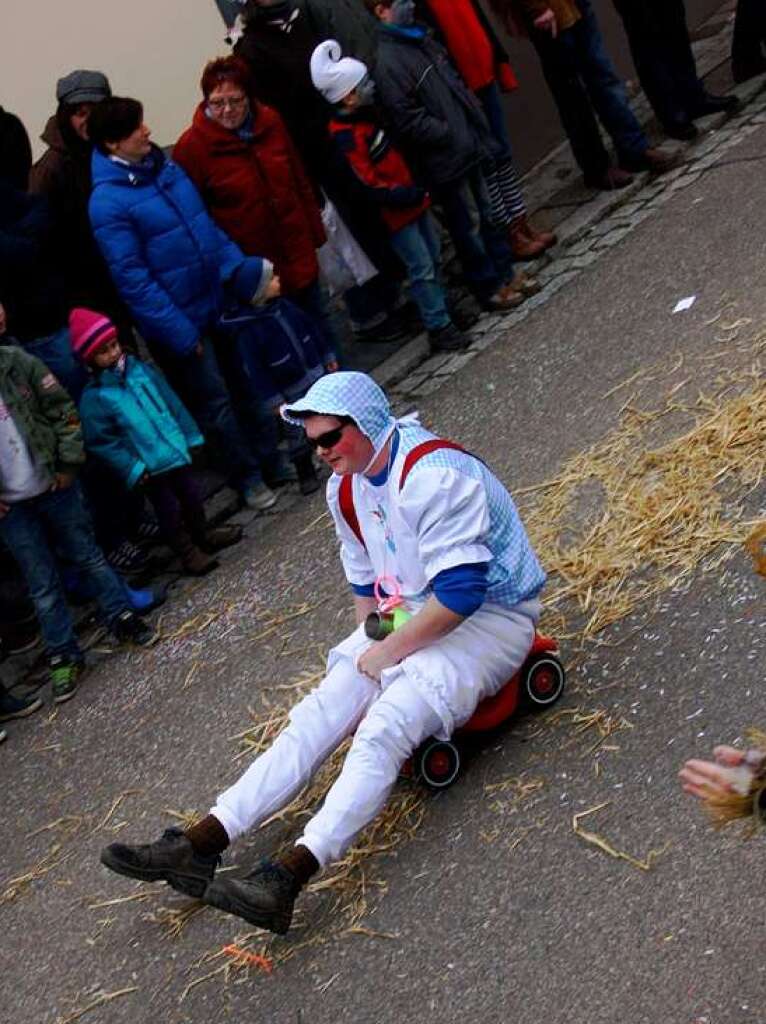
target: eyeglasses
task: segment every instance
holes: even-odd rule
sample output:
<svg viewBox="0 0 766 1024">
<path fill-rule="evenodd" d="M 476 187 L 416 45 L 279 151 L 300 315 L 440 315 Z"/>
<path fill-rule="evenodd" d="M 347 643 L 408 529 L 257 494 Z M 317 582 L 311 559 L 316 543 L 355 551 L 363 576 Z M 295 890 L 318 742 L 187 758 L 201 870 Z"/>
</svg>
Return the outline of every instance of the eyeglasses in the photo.
<svg viewBox="0 0 766 1024">
<path fill-rule="evenodd" d="M 307 442 L 312 450 L 316 451 L 320 447 L 326 450 L 333 448 L 341 439 L 344 430 L 349 424 L 345 423 L 340 426 L 324 433 L 314 438 L 306 437 Z"/>
<path fill-rule="evenodd" d="M 215 111 L 221 111 L 227 108 L 234 109 L 240 108 L 248 101 L 245 95 L 237 97 L 218 98 L 208 100 L 208 106 Z"/>
</svg>

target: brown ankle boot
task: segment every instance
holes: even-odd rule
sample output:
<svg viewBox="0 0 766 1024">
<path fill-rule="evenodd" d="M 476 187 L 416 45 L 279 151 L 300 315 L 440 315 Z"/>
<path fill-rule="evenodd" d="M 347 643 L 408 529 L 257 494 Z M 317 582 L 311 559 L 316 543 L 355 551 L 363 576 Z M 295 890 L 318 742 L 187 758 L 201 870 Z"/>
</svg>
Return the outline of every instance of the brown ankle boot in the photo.
<svg viewBox="0 0 766 1024">
<path fill-rule="evenodd" d="M 521 218 L 523 232 L 530 241 L 543 243 L 545 251 L 557 243 L 557 237 L 555 233 L 547 230 L 535 228 L 530 222 L 527 216 Z"/>
<path fill-rule="evenodd" d="M 542 241 L 529 237 L 526 231 L 526 217 L 522 216 L 511 222 L 509 226 L 509 241 L 514 259 L 518 261 L 525 261 L 537 259 L 544 253 L 546 246 Z"/>
<path fill-rule="evenodd" d="M 542 286 L 538 280 L 525 272 L 525 271 L 518 269 L 510 283 L 510 287 L 515 291 L 521 293 L 525 298 L 533 296 L 541 291 Z"/>
<path fill-rule="evenodd" d="M 195 544 L 190 534 L 182 530 L 177 536 L 173 545 L 176 552 L 180 555 L 184 573 L 193 576 L 204 576 L 211 572 L 219 566 L 219 562 L 202 551 Z"/>
</svg>

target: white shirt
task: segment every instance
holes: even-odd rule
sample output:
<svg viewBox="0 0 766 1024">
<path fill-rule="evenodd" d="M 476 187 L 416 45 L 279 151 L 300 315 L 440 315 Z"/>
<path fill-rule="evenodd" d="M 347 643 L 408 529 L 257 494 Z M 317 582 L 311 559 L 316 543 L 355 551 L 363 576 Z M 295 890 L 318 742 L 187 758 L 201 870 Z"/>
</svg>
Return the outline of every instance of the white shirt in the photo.
<svg viewBox="0 0 766 1024">
<path fill-rule="evenodd" d="M 52 482 L 48 469 L 36 462 L 5 403 L 0 398 L 0 501 L 11 504 L 38 496 L 48 490 Z"/>
</svg>

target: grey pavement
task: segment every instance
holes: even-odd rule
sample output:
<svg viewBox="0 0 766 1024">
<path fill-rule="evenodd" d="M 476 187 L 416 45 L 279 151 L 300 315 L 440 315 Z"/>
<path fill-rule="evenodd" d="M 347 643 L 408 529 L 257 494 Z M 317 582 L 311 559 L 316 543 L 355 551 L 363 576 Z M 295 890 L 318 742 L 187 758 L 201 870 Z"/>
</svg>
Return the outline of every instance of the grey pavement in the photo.
<svg viewBox="0 0 766 1024">
<path fill-rule="evenodd" d="M 208 909 L 194 915 L 175 939 L 162 924 L 190 904 L 158 887 L 141 887 L 101 871 L 97 852 L 107 841 L 151 839 L 180 812 L 203 811 L 243 766 L 236 737 L 269 703 L 285 705 L 290 687 L 350 625 L 350 602 L 319 495 L 247 524 L 247 541 L 224 554 L 222 570 L 195 585 L 178 586 L 161 623 L 169 638 L 151 651 L 124 652 L 99 659 L 71 703 L 10 726 L 3 749 L 1 900 L 11 881 L 37 868 L 35 877 L 0 904 L 0 1023 L 5 1024 L 250 1021 L 273 1024 L 469 1020 L 542 1024 L 762 1024 L 766 1019 L 763 871 L 766 838 L 714 833 L 675 782 L 681 761 L 764 721 L 764 584 L 742 551 L 714 571 L 697 571 L 580 650 L 576 637 L 563 644 L 571 682 L 560 713 L 518 722 L 483 746 L 453 790 L 424 800 L 422 822 L 409 840 L 368 862 L 368 904 L 360 933 L 336 935 L 332 891 L 309 895 L 295 933 L 268 945 L 276 964 L 271 975 L 254 969 L 200 980 L 223 961 L 211 959 L 247 929 Z M 707 162 L 645 192 L 645 215 L 618 239 L 623 223 L 592 234 L 607 255 L 566 271 L 567 281 L 511 328 L 498 322 L 486 348 L 417 403 L 423 421 L 482 455 L 516 494 L 554 476 L 565 462 L 616 430 L 624 405 L 645 409 L 670 388 L 713 389 L 723 368 L 753 367 L 753 385 L 764 382 L 755 340 L 766 332 L 764 269 L 766 254 L 766 118 L 757 98 Z M 243 871 L 284 835 L 278 824 L 237 844 L 225 861 Z M 659 849 L 649 871 L 610 856 L 573 832 L 573 815 L 602 806 L 581 825 L 638 860 Z M 727 496 L 752 518 L 765 516 L 763 482 L 746 496 L 734 488 Z M 599 734 L 577 710 L 617 727 L 596 751 Z M 328 941 L 299 948 L 312 919 Z M 582 528 L 589 510 L 572 509 L 570 528 Z M 695 295 L 691 310 L 673 315 L 675 303 Z M 674 434 L 659 423 L 654 445 Z M 534 508 L 534 494 L 522 494 L 523 507 Z"/>
</svg>

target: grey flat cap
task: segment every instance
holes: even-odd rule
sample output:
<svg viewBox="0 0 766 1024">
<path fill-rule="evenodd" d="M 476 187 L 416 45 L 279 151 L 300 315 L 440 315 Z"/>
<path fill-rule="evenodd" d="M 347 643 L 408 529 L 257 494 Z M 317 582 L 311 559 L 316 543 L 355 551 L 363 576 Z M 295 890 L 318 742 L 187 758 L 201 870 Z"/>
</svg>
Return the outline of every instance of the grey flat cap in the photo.
<svg viewBox="0 0 766 1024">
<path fill-rule="evenodd" d="M 58 80 L 56 87 L 56 99 L 61 103 L 72 105 L 83 103 L 97 103 L 111 96 L 111 88 L 107 78 L 102 72 L 87 70 L 75 70 Z"/>
</svg>

